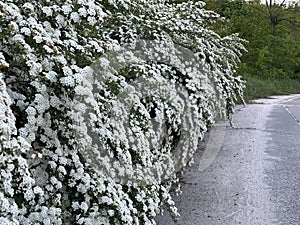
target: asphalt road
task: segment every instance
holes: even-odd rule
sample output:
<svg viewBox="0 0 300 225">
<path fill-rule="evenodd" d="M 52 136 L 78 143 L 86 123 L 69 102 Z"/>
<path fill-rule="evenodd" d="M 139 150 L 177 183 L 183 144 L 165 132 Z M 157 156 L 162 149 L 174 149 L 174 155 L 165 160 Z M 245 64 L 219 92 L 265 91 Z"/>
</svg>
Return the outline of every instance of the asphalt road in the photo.
<svg viewBox="0 0 300 225">
<path fill-rule="evenodd" d="M 176 224 L 167 212 L 157 218 L 158 225 L 239 225 L 300 225 L 300 95 L 291 95 L 259 100 L 254 104 L 250 104 L 245 107 L 237 105 L 233 120 L 234 128 L 227 125 L 224 129 L 224 139 L 216 138 L 222 140 L 220 149 L 211 150 L 202 144 L 195 156 L 195 163 L 187 169 L 181 179 L 182 194 L 174 197 L 181 216 Z M 204 167 L 200 165 L 204 155 L 208 161 L 213 161 Z M 219 133 L 211 132 L 209 139 L 216 135 L 220 136 L 220 128 Z"/>
</svg>

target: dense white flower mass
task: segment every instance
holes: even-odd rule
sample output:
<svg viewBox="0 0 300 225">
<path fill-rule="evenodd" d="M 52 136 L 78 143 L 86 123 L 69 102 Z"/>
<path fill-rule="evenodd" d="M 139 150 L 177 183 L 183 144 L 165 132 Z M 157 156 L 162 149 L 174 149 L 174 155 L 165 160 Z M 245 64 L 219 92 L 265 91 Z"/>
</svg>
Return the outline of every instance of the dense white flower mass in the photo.
<svg viewBox="0 0 300 225">
<path fill-rule="evenodd" d="M 0 159 L 0 224 L 15 225 L 120 224 L 155 224 L 154 219 L 163 204 L 167 205 L 174 216 L 179 216 L 170 193 L 171 185 L 177 182 L 176 172 L 180 171 L 191 161 L 199 141 L 216 118 L 231 116 L 236 98 L 242 97 L 243 83 L 234 73 L 244 45 L 237 35 L 221 37 L 207 27 L 220 16 L 203 8 L 204 3 L 191 1 L 177 4 L 164 0 L 104 0 L 33 1 L 28 0 L 0 1 Z"/>
</svg>

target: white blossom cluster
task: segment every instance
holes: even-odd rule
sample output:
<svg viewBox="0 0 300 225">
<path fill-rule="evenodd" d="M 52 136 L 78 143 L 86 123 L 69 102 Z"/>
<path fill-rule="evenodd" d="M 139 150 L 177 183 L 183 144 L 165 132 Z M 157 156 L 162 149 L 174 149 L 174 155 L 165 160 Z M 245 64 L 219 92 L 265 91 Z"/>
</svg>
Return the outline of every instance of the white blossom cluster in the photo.
<svg viewBox="0 0 300 225">
<path fill-rule="evenodd" d="M 217 14 L 203 9 L 203 3 L 190 1 L 176 5 L 165 0 L 68 0 L 62 1 L 0 0 L 0 74 L 0 224 L 11 225 L 39 224 L 43 225 L 78 224 L 88 225 L 113 224 L 155 224 L 154 218 L 165 203 L 174 215 L 179 216 L 169 191 L 171 185 L 177 182 L 176 173 L 191 161 L 199 140 L 218 116 L 222 117 L 231 115 L 236 98 L 242 96 L 243 82 L 233 75 L 243 49 L 242 42 L 236 35 L 221 37 L 207 27 L 218 18 Z"/>
<path fill-rule="evenodd" d="M 45 203 L 43 190 L 32 176 L 30 172 L 30 165 L 23 155 L 30 151 L 31 146 L 21 136 L 17 136 L 17 130 L 15 126 L 15 116 L 10 108 L 11 102 L 10 98 L 6 90 L 6 86 L 1 77 L 0 78 L 0 128 L 0 145 L 1 149 L 0 156 L 0 224 L 8 225 L 12 224 L 16 225 L 21 224 L 30 224 L 39 222 L 43 222 L 43 224 L 61 224 L 61 220 L 59 217 L 62 209 L 53 207 L 49 208 L 42 205 Z"/>
</svg>

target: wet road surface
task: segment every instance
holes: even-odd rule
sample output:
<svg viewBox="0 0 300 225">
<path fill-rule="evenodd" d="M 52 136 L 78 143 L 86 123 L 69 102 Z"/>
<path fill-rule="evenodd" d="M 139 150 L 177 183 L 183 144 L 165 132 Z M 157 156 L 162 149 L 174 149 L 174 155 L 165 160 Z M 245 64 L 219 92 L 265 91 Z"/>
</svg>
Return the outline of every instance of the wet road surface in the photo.
<svg viewBox="0 0 300 225">
<path fill-rule="evenodd" d="M 234 128 L 227 125 L 224 129 L 224 139 L 214 161 L 203 171 L 199 166 L 205 151 L 205 146 L 202 146 L 195 156 L 195 163 L 187 169 L 181 179 L 182 195 L 174 197 L 176 204 L 181 215 L 177 223 L 173 221 L 167 211 L 156 219 L 159 225 L 236 225 L 300 225 L 300 95 L 293 95 L 256 100 L 254 104 L 250 104 L 245 107 L 237 106 L 233 119 Z M 208 134 L 213 136 L 214 132 Z"/>
</svg>

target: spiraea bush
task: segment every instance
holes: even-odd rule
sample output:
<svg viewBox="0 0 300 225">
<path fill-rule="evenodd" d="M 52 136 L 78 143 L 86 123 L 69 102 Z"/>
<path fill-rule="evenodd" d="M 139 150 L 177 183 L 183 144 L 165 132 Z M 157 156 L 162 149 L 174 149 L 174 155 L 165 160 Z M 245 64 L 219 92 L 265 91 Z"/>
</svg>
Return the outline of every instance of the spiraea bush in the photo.
<svg viewBox="0 0 300 225">
<path fill-rule="evenodd" d="M 243 82 L 233 75 L 244 45 L 237 35 L 221 37 L 207 27 L 220 17 L 213 12 L 205 10 L 202 2 L 189 2 L 177 4 L 162 0 L 110 0 L 106 1 L 88 0 L 40 0 L 36 1 L 16 0 L 0 1 L 0 67 L 1 71 L 0 86 L 0 224 L 11 225 L 41 224 L 45 225 L 76 224 L 155 224 L 154 218 L 165 203 L 174 215 L 178 215 L 170 193 L 170 186 L 177 181 L 176 173 L 190 162 L 199 140 L 218 116 L 231 116 L 235 99 L 242 96 Z"/>
</svg>

